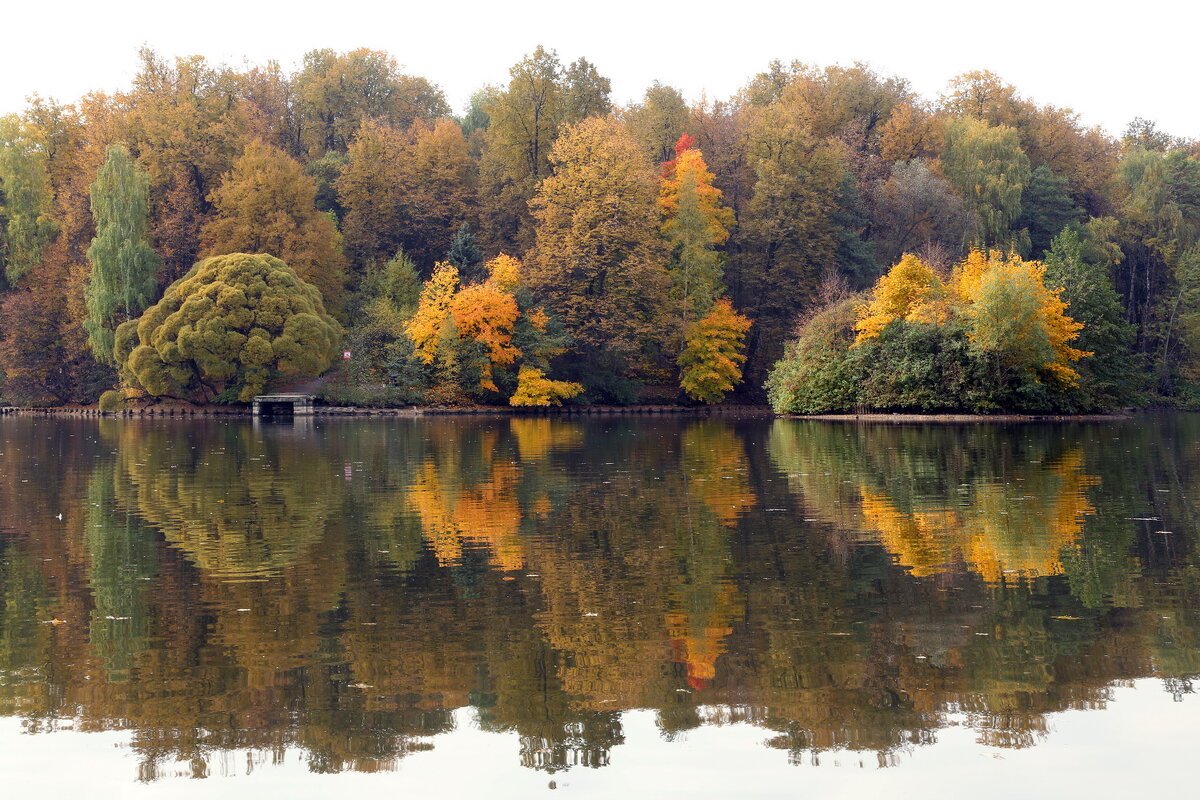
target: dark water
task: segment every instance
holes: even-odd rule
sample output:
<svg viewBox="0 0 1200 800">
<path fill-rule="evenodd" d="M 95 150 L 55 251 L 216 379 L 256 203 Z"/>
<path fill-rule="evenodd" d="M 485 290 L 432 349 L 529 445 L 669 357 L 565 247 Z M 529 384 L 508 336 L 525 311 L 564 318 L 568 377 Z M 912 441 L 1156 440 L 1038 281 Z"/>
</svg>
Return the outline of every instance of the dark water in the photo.
<svg viewBox="0 0 1200 800">
<path fill-rule="evenodd" d="M 1164 788 L 1188 775 L 1200 735 L 1193 681 L 1200 672 L 1200 417 L 1178 415 L 1102 424 L 999 426 L 868 426 L 806 421 L 465 419 L 326 421 L 274 424 L 0 419 L 0 772 L 9 786 L 52 797 L 48 787 L 183 796 L 219 790 L 225 794 L 469 796 L 520 797 L 554 790 L 582 796 L 858 796 L 865 792 L 941 794 L 948 781 L 979 781 L 978 796 L 1010 795 L 1018 778 L 1060 795 L 1102 796 L 1149 769 Z"/>
</svg>

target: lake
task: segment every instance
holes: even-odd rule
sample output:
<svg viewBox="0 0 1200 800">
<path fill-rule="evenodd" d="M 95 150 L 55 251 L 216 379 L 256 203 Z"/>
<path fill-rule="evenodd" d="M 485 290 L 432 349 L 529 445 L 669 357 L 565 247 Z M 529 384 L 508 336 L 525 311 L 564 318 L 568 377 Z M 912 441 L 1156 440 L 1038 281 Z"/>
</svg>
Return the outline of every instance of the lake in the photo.
<svg viewBox="0 0 1200 800">
<path fill-rule="evenodd" d="M 580 797 L 976 796 L 1120 796 L 1188 791 L 1200 733 L 1194 682 L 1200 670 L 1200 416 L 1178 414 L 1101 423 L 896 425 L 764 419 L 468 417 L 216 421 L 0 417 L 0 769 L 8 796 L 291 796 L 527 797 L 555 792 Z"/>
</svg>

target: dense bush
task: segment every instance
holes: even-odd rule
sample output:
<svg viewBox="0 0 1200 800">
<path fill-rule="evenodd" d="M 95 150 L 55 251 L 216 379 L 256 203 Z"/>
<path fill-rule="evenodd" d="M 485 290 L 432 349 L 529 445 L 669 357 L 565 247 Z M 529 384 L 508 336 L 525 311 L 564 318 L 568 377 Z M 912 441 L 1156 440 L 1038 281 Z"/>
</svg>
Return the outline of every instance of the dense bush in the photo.
<svg viewBox="0 0 1200 800">
<path fill-rule="evenodd" d="M 834 302 L 803 325 L 768 378 L 768 397 L 777 413 L 815 413 L 856 411 L 1013 411 L 1037 413 L 1077 412 L 1110 407 L 1115 395 L 1099 382 L 1094 370 L 1073 368 L 1077 361 L 1086 365 L 1091 353 L 1071 346 L 1084 326 L 1067 315 L 1061 291 L 1043 283 L 1044 267 L 1038 263 L 972 253 L 946 282 L 913 256 L 907 256 L 877 283 L 871 295 Z"/>
<path fill-rule="evenodd" d="M 769 401 L 777 413 L 807 414 L 853 409 L 858 399 L 855 366 L 849 356 L 849 348 L 854 340 L 855 298 L 838 302 L 819 312 L 801 328 L 798 337 L 787 345 L 783 358 L 777 363 L 767 379 L 766 386 Z"/>
<path fill-rule="evenodd" d="M 116 331 L 114 354 L 125 382 L 154 396 L 169 396 L 198 401 L 248 401 L 273 379 L 313 377 L 327 370 L 337 354 L 343 329 L 326 311 L 319 290 L 299 278 L 283 261 L 268 255 L 238 254 L 206 258 L 166 290 L 162 299 L 137 320 L 124 323 Z"/>
</svg>

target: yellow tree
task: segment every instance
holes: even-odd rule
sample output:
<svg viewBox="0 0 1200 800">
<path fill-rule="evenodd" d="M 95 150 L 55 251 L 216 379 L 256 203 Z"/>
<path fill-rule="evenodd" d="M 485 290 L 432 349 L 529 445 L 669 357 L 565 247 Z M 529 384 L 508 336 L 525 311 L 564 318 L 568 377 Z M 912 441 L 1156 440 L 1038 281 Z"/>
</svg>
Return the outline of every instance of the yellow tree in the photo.
<svg viewBox="0 0 1200 800">
<path fill-rule="evenodd" d="M 444 261 L 435 266 L 432 276 L 422 289 L 417 310 L 406 326 L 406 331 L 413 343 L 416 352 L 421 361 L 426 364 L 432 364 L 436 358 L 439 340 L 442 335 L 445 324 L 450 315 L 450 308 L 458 286 L 458 270 Z"/>
<path fill-rule="evenodd" d="M 619 121 L 594 117 L 563 131 L 550 156 L 556 172 L 545 180 L 532 206 L 538 222 L 536 247 L 529 264 L 528 281 L 533 290 L 561 320 L 583 359 L 593 365 L 604 362 L 620 373 L 644 368 L 662 341 L 661 319 L 668 302 L 667 256 L 656 222 L 657 179 L 647 157 Z"/>
<path fill-rule="evenodd" d="M 509 365 L 521 356 L 521 351 L 512 343 L 513 331 L 519 312 L 515 298 L 494 283 L 488 282 L 467 286 L 455 294 L 450 303 L 450 312 L 460 338 L 470 339 L 480 343 L 486 348 L 487 359 L 480 382 L 481 388 L 491 391 L 498 391 L 491 372 L 492 365 Z"/>
<path fill-rule="evenodd" d="M 540 406 L 561 405 L 562 401 L 576 396 L 582 392 L 584 387 L 574 382 L 551 380 L 545 377 L 544 371 L 528 365 L 524 365 L 519 369 L 517 389 L 508 401 L 511 406 Z"/>
<path fill-rule="evenodd" d="M 872 291 L 870 302 L 855 308 L 857 319 L 854 326 L 857 333 L 855 345 L 877 337 L 888 324 L 897 319 L 912 321 L 938 321 L 944 319 L 945 314 L 936 307 L 944 294 L 942 283 L 935 272 L 914 255 L 905 254 L 900 261 L 878 280 Z"/>
<path fill-rule="evenodd" d="M 974 251 L 957 271 L 952 280 L 952 290 L 967 304 L 962 312 L 970 324 L 970 339 L 979 350 L 995 359 L 998 371 L 1035 371 L 1059 387 L 1078 384 L 1079 376 L 1070 364 L 1092 354 L 1073 347 L 1069 344 L 1078 337 L 1083 325 L 1065 314 L 1067 305 L 1061 298 L 1062 289 L 1051 289 L 1044 283 L 1045 265 L 1035 261 L 1025 261 L 1014 255 L 1005 258 L 995 251 L 986 256 Z"/>
<path fill-rule="evenodd" d="M 742 380 L 742 365 L 746 357 L 744 352 L 745 338 L 752 321 L 736 312 L 727 298 L 722 298 L 715 303 L 708 315 L 693 325 L 688 332 L 686 346 L 678 361 L 681 368 L 680 385 L 691 398 L 707 403 L 717 403 Z"/>
<path fill-rule="evenodd" d="M 345 263 L 339 235 L 331 219 L 315 209 L 316 184 L 299 163 L 281 151 L 260 141 L 251 142 L 212 197 L 217 213 L 215 218 L 203 227 L 201 236 L 206 256 L 234 253 L 265 253 L 283 260 L 304 280 L 319 288 L 325 302 L 335 309 L 340 305 L 345 285 Z"/>
</svg>

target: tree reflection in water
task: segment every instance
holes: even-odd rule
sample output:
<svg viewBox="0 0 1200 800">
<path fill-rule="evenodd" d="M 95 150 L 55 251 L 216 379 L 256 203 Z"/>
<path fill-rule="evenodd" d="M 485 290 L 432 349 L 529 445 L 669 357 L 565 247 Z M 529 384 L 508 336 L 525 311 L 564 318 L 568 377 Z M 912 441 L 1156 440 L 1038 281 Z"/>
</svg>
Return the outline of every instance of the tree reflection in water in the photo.
<svg viewBox="0 0 1200 800">
<path fill-rule="evenodd" d="M 798 762 L 840 749 L 875 752 L 883 765 L 929 741 L 957 715 L 988 745 L 1023 748 L 1042 740 L 1050 712 L 1103 707 L 1119 682 L 1156 676 L 1171 693 L 1186 694 L 1200 669 L 1200 567 L 1195 558 L 1200 426 L 1187 416 L 1098 425 L 1016 426 L 862 426 L 804 421 L 532 418 L 322 421 L 305 431 L 237 423 L 3 419 L 0 432 L 0 714 L 21 716 L 29 730 L 130 730 L 145 781 L 178 760 L 202 776 L 225 750 L 249 749 L 266 763 L 297 747 L 315 772 L 385 770 L 455 730 L 455 709 L 471 708 L 473 726 L 515 734 L 522 765 L 548 771 L 607 765 L 623 740 L 622 711 L 654 708 L 663 737 L 700 727 L 745 722 L 768 730 L 767 742 Z"/>
</svg>

